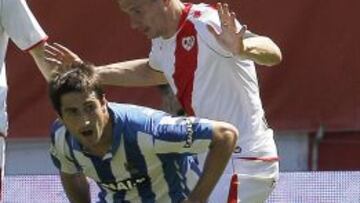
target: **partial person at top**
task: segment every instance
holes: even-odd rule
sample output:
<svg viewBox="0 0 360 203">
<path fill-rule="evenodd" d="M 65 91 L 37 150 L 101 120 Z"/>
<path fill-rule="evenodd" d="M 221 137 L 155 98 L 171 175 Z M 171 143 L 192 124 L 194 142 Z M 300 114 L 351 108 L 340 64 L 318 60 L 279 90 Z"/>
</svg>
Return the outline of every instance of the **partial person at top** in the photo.
<svg viewBox="0 0 360 203">
<path fill-rule="evenodd" d="M 36 19 L 27 5 L 25 0 L 0 0 L 0 164 L 1 178 L 4 172 L 3 169 L 5 161 L 5 138 L 8 132 L 7 97 L 8 90 L 6 73 L 5 58 L 9 39 L 11 39 L 17 47 L 26 52 L 30 53 L 44 77 L 48 79 L 51 74 L 51 67 L 44 59 L 44 47 L 48 37 L 40 26 Z"/>
</svg>

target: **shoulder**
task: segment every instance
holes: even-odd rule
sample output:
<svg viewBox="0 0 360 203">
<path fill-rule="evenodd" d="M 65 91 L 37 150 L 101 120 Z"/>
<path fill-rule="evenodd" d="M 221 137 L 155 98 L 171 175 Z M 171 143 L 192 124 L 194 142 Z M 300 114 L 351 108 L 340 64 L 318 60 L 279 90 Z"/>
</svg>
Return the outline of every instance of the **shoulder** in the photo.
<svg viewBox="0 0 360 203">
<path fill-rule="evenodd" d="M 192 26 L 184 25 L 183 29 L 194 29 L 196 35 L 199 43 L 206 45 L 210 50 L 214 51 L 223 56 L 228 56 L 229 54 L 218 42 L 213 34 L 208 28 L 208 25 L 219 31 L 221 30 L 220 22 L 217 10 L 213 6 L 206 4 L 194 4 L 191 9 L 187 18 L 188 23 L 194 24 Z M 186 30 L 182 32 L 187 32 Z"/>
<path fill-rule="evenodd" d="M 69 135 L 66 128 L 60 120 L 56 120 L 51 127 L 51 141 L 50 152 L 54 155 L 59 154 L 57 153 L 64 154 L 62 155 L 68 154 L 69 148 Z"/>
<path fill-rule="evenodd" d="M 51 141 L 53 145 L 54 145 L 60 141 L 60 140 L 65 139 L 66 131 L 66 129 L 62 122 L 59 120 L 55 120 L 52 125 L 51 128 Z"/>
<path fill-rule="evenodd" d="M 147 107 L 130 104 L 109 103 L 109 108 L 113 111 L 113 115 L 115 120 L 120 123 L 122 123 L 125 125 L 138 125 L 142 123 L 146 123 L 147 122 L 153 118 L 158 116 L 159 115 L 163 115 L 167 113 L 158 110 Z"/>
<path fill-rule="evenodd" d="M 198 31 L 206 31 L 207 33 L 207 25 L 218 26 L 220 25 L 220 22 L 217 10 L 211 5 L 207 4 L 194 4 L 191 9 L 188 16 L 188 20 L 190 20 L 195 26 Z"/>
</svg>

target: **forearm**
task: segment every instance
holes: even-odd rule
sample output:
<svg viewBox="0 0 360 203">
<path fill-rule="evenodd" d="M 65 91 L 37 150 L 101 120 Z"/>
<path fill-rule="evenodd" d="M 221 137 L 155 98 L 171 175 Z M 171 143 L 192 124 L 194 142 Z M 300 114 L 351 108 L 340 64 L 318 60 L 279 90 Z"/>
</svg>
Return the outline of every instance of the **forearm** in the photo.
<svg viewBox="0 0 360 203">
<path fill-rule="evenodd" d="M 89 203 L 91 202 L 91 198 L 90 194 L 89 185 L 84 175 L 82 174 L 71 175 L 63 174 L 62 172 L 61 177 L 62 184 L 63 186 L 65 191 L 68 198 L 71 203 Z"/>
<path fill-rule="evenodd" d="M 255 37 L 246 38 L 243 40 L 244 46 L 244 52 L 239 57 L 244 58 L 252 60 L 256 63 L 261 65 L 270 66 L 276 65 L 280 63 L 282 59 L 282 55 L 280 50 L 278 46 L 270 39 L 268 37 L 259 36 Z"/>
<path fill-rule="evenodd" d="M 96 70 L 99 74 L 101 83 L 106 85 L 125 86 L 152 86 L 167 83 L 166 79 L 162 73 L 157 71 L 150 68 L 148 64 L 148 59 L 137 59 L 139 60 L 134 60 L 116 63 L 97 67 Z"/>
<path fill-rule="evenodd" d="M 47 63 L 45 59 L 44 47 L 45 43 L 42 43 L 30 50 L 29 52 L 33 58 L 37 66 L 44 77 L 47 81 L 49 81 L 54 69 L 53 68 L 51 65 L 52 64 Z"/>
<path fill-rule="evenodd" d="M 217 133 L 213 136 L 213 140 L 208 154 L 206 158 L 204 166 L 203 173 L 198 182 L 196 186 L 189 196 L 189 200 L 196 202 L 206 202 L 213 189 L 221 176 L 233 152 L 236 143 L 237 137 L 237 130 L 233 127 L 228 128 L 220 128 Z"/>
</svg>

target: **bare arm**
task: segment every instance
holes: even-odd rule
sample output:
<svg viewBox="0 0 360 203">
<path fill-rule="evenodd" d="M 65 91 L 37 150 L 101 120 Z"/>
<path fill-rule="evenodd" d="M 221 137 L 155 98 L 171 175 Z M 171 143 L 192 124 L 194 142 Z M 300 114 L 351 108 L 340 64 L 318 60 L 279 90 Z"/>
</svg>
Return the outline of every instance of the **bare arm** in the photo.
<svg viewBox="0 0 360 203">
<path fill-rule="evenodd" d="M 281 52 L 279 48 L 270 38 L 263 36 L 253 36 L 255 37 L 244 38 L 243 41 L 244 47 L 244 51 L 242 52 L 237 53 L 237 55 L 243 58 L 249 59 L 260 65 L 271 66 L 279 64 L 281 62 L 282 58 Z"/>
<path fill-rule="evenodd" d="M 239 57 L 243 59 L 249 59 L 260 65 L 272 66 L 280 63 L 282 59 L 282 55 L 280 50 L 278 46 L 268 37 L 255 35 L 247 37 L 245 33 L 247 28 L 243 26 L 240 31 L 237 31 L 236 22 L 236 16 L 234 12 L 230 12 L 229 9 L 228 4 L 217 3 L 218 12 L 221 24 L 221 31 L 219 34 L 212 26 L 208 26 L 210 32 L 212 32 L 215 37 L 220 44 L 227 50 L 232 53 L 235 57 Z"/>
<path fill-rule="evenodd" d="M 101 83 L 109 85 L 126 86 L 150 86 L 162 84 L 166 84 L 167 81 L 163 73 L 155 70 L 150 67 L 148 63 L 148 59 L 138 59 L 134 60 L 116 63 L 103 66 L 98 66 L 96 69 L 100 76 Z"/>
<path fill-rule="evenodd" d="M 157 71 L 151 68 L 148 63 L 148 59 L 136 59 L 138 60 L 133 60 L 115 63 L 96 67 L 96 70 L 99 74 L 101 83 L 106 85 L 127 86 L 151 86 L 168 83 L 166 79 L 162 72 Z M 68 69 L 72 64 L 77 63 L 82 63 L 82 59 L 76 54 L 67 48 L 59 44 L 55 43 L 54 44 L 46 46 L 46 59 L 51 63 L 58 66 L 63 69 Z"/>
<path fill-rule="evenodd" d="M 71 203 L 89 203 L 91 202 L 91 198 L 90 194 L 89 185 L 84 174 L 68 174 L 60 172 L 61 181 L 64 189 L 68 198 Z"/>
<path fill-rule="evenodd" d="M 40 71 L 47 81 L 49 81 L 52 73 L 54 70 L 55 66 L 53 66 L 45 60 L 45 54 L 44 49 L 46 42 L 42 43 L 41 43 L 35 47 L 30 50 L 29 51 Z"/>
<path fill-rule="evenodd" d="M 211 141 L 210 149 L 205 161 L 203 173 L 194 189 L 190 194 L 187 200 L 183 202 L 206 202 L 213 189 L 218 181 L 224 170 L 230 158 L 235 146 L 237 139 L 238 134 L 237 129 L 233 126 L 229 124 L 222 122 L 214 122 L 212 143 Z"/>
</svg>

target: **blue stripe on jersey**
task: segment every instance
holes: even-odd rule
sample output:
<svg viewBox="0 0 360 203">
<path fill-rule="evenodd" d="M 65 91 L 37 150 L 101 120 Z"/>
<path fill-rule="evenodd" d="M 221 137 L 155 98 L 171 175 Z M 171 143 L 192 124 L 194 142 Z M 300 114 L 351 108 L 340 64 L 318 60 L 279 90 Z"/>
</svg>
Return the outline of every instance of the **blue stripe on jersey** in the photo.
<svg viewBox="0 0 360 203">
<path fill-rule="evenodd" d="M 157 125 L 155 130 L 156 134 L 156 135 L 155 139 L 164 140 L 162 141 L 179 142 L 185 141 L 187 140 L 189 135 L 192 133 L 192 136 L 191 134 L 193 140 L 206 139 L 211 139 L 212 137 L 212 127 L 211 123 L 199 123 L 199 119 L 196 118 L 194 122 L 191 122 L 190 118 L 183 117 L 178 123 L 174 124 L 165 124 Z M 189 124 L 191 125 L 191 129 L 189 129 Z"/>
<path fill-rule="evenodd" d="M 59 120 L 55 120 L 52 125 L 51 128 L 51 135 L 50 133 L 51 142 L 54 146 L 55 144 L 55 133 L 59 128 L 63 126 L 63 125 Z"/>
<path fill-rule="evenodd" d="M 132 203 L 129 201 L 123 200 L 124 198 L 124 194 L 126 193 L 117 192 L 113 195 L 114 203 Z"/>
<path fill-rule="evenodd" d="M 96 171 L 101 183 L 110 184 L 112 183 L 116 185 L 116 179 L 112 172 L 111 167 L 111 159 L 107 159 L 103 160 L 102 158 L 88 154 L 86 156 L 90 158 Z M 114 191 L 114 200 L 119 200 L 124 199 L 126 192 L 124 191 Z M 101 191 L 106 193 L 106 191 L 105 190 Z M 101 194 L 104 195 L 106 194 Z"/>
<path fill-rule="evenodd" d="M 191 157 L 193 158 L 190 162 L 190 169 L 194 171 L 199 177 L 203 174 L 202 173 L 199 167 L 199 163 L 198 162 L 197 157 Z"/>
<path fill-rule="evenodd" d="M 60 160 L 56 158 L 56 157 L 51 154 L 50 154 L 52 161 L 56 167 L 60 170 L 61 170 L 61 164 Z"/>
<path fill-rule="evenodd" d="M 178 166 L 181 166 L 180 170 L 180 174 L 182 174 L 182 184 L 185 186 L 184 191 L 187 196 L 189 195 L 191 191 L 190 190 L 187 184 L 187 179 L 186 174 L 188 170 L 189 158 L 193 157 L 191 156 L 187 156 L 187 158 L 182 159 L 178 159 L 177 162 Z"/>
<path fill-rule="evenodd" d="M 149 177 L 145 160 L 138 145 L 137 134 L 137 132 L 133 132 L 133 131 L 128 129 L 130 133 L 128 133 L 124 139 L 124 143 L 127 162 L 128 166 L 129 164 L 140 172 L 136 174 L 129 172 L 131 176 L 131 178 L 137 178 L 138 176 L 142 176 Z M 149 184 L 145 184 L 137 185 L 136 187 L 141 198 L 142 202 L 151 203 L 155 203 L 155 195 L 152 189 L 151 183 L 147 183 Z"/>
<path fill-rule="evenodd" d="M 88 154 L 86 156 L 90 158 L 94 166 L 101 183 L 102 182 L 107 184 L 112 183 L 116 183 L 116 179 L 112 173 L 111 168 L 111 163 L 110 165 L 111 159 L 107 159 L 103 160 L 102 158 Z"/>
<path fill-rule="evenodd" d="M 169 195 L 173 203 L 174 202 L 180 202 L 186 198 L 189 194 L 190 190 L 187 186 L 185 176 L 187 169 L 188 164 L 187 161 L 187 156 L 181 156 L 178 154 L 158 154 L 159 159 L 161 160 L 165 178 L 169 188 Z M 179 177 L 179 172 L 182 176 L 183 177 Z M 178 168 L 178 166 L 183 166 L 182 168 Z M 182 185 L 186 186 L 185 187 L 184 189 Z"/>
<path fill-rule="evenodd" d="M 113 135 L 111 150 L 113 157 L 116 153 L 118 148 L 119 148 L 122 136 L 121 138 L 121 136 L 124 130 L 123 129 L 123 123 L 120 117 L 120 119 L 119 120 L 119 115 L 117 115 L 111 107 L 113 105 L 109 104 L 108 111 L 109 109 L 110 118 L 112 119 L 113 133 L 112 137 Z"/>
</svg>

